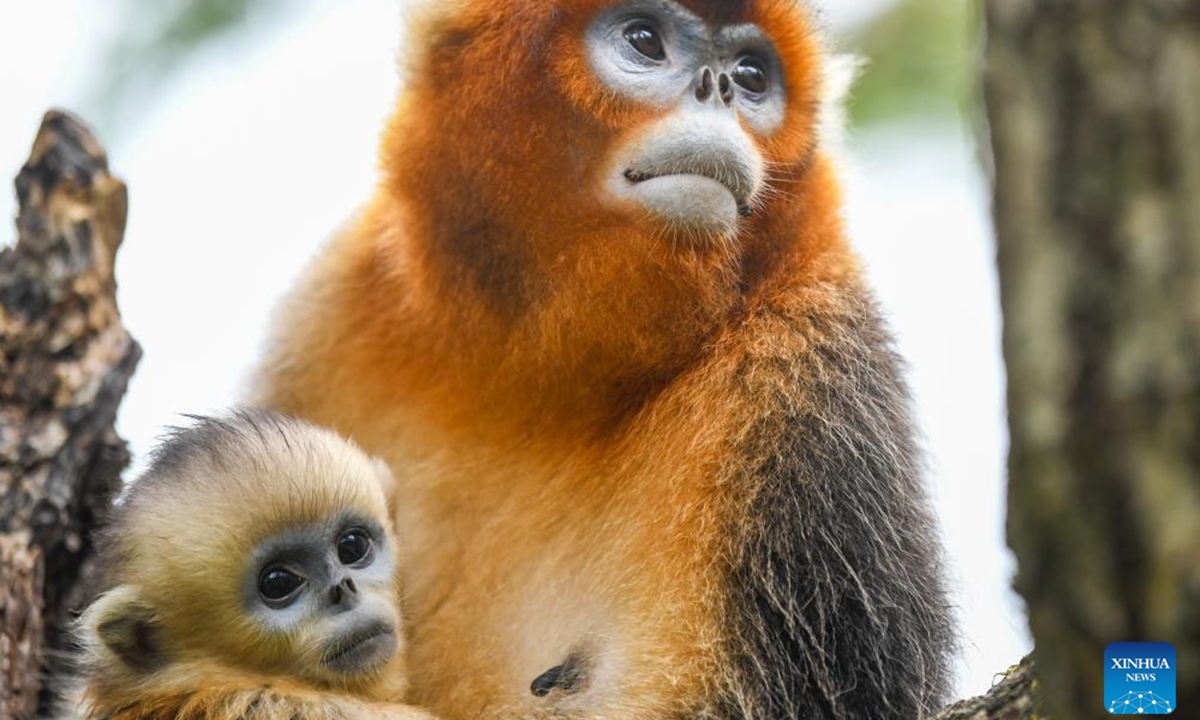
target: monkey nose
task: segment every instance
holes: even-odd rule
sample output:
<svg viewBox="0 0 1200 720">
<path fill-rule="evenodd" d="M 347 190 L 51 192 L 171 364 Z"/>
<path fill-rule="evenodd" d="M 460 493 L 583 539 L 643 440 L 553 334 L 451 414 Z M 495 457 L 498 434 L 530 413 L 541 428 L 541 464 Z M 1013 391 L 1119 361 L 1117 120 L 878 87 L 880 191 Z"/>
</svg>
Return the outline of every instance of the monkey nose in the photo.
<svg viewBox="0 0 1200 720">
<path fill-rule="evenodd" d="M 342 605 L 348 607 L 352 607 L 356 605 L 358 600 L 358 595 L 356 586 L 353 580 L 347 577 L 343 579 L 330 589 L 330 599 L 333 605 Z"/>
<path fill-rule="evenodd" d="M 722 105 L 730 108 L 734 99 L 734 89 L 732 80 L 728 73 L 722 72 L 716 73 L 708 66 L 702 68 L 696 80 L 694 89 L 696 99 L 702 103 L 708 103 L 712 98 L 717 97 Z"/>
</svg>

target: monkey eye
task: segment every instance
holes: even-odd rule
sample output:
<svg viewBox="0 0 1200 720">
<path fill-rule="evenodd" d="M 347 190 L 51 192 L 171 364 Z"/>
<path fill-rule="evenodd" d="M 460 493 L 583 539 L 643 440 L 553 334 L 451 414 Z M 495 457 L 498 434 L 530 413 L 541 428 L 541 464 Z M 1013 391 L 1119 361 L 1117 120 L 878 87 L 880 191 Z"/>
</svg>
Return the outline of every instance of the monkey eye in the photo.
<svg viewBox="0 0 1200 720">
<path fill-rule="evenodd" d="M 662 38 L 658 30 L 649 21 L 637 21 L 626 27 L 624 31 L 624 37 L 637 52 L 651 60 L 662 61 L 666 59 L 666 54 Z"/>
<path fill-rule="evenodd" d="M 364 530 L 360 528 L 352 528 L 345 531 L 339 536 L 336 546 L 339 561 L 344 565 L 363 564 L 370 554 L 372 549 L 372 543 L 370 535 Z"/>
<path fill-rule="evenodd" d="M 277 608 L 286 606 L 299 592 L 306 582 L 304 578 L 282 565 L 274 565 L 266 567 L 259 576 L 258 585 L 258 591 L 261 598 L 269 605 Z"/>
<path fill-rule="evenodd" d="M 768 88 L 767 72 L 765 64 L 759 59 L 751 56 L 742 56 L 732 71 L 733 79 L 737 84 L 751 93 L 760 94 L 765 93 Z"/>
</svg>

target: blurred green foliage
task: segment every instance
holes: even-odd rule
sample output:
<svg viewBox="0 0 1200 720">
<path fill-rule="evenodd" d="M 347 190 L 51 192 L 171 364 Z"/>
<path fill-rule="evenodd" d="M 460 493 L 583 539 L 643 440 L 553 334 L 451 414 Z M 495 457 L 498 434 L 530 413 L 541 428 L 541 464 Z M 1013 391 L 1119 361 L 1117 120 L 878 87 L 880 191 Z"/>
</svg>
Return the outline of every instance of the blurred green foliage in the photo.
<svg viewBox="0 0 1200 720">
<path fill-rule="evenodd" d="M 131 94 L 139 90 L 151 90 L 180 70 L 197 51 L 216 39 L 249 29 L 260 16 L 267 16 L 281 0 L 172 0 L 156 2 L 141 0 L 120 0 L 112 3 L 120 18 L 117 26 L 122 29 L 113 39 L 104 62 L 94 104 L 101 115 L 101 124 L 106 124 L 122 111 Z"/>
<path fill-rule="evenodd" d="M 850 114 L 852 124 L 861 126 L 896 120 L 928 119 L 963 112 L 974 105 L 978 71 L 977 46 L 981 34 L 975 3 L 968 0 L 903 0 L 845 38 L 846 47 L 866 57 L 867 64 L 853 93 Z"/>
<path fill-rule="evenodd" d="M 979 33 L 973 0 L 900 0 L 843 39 L 843 46 L 869 60 L 853 94 L 849 117 L 855 126 L 866 126 L 896 120 L 929 119 L 955 114 L 972 105 L 976 71 L 975 47 Z M 115 37 L 104 66 L 98 70 L 103 77 L 95 104 L 101 117 L 100 125 L 110 126 L 135 91 L 150 91 L 176 73 L 199 49 L 220 38 L 252 28 L 260 17 L 270 18 L 287 5 L 278 0 L 176 0 L 150 3 L 143 0 L 120 0 L 115 4 L 124 17 L 118 26 L 128 28 Z M 119 132 L 121 124 L 106 130 Z"/>
</svg>

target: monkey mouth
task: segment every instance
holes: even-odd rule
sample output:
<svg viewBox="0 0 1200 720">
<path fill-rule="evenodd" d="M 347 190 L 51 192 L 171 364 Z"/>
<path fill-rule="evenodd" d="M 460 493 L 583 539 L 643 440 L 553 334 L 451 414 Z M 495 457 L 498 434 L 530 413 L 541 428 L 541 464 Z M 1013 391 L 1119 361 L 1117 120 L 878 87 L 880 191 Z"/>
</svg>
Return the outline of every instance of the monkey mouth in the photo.
<svg viewBox="0 0 1200 720">
<path fill-rule="evenodd" d="M 393 625 L 385 622 L 374 622 L 348 632 L 337 639 L 323 655 L 322 662 L 329 669 L 340 674 L 361 672 L 381 664 L 391 657 L 397 650 L 398 642 Z"/>
<path fill-rule="evenodd" d="M 674 227 L 724 235 L 735 231 L 739 215 L 743 219 L 753 214 L 752 206 L 761 178 L 761 161 L 748 149 L 720 138 L 711 138 L 712 142 L 702 142 L 706 137 L 695 138 L 683 133 L 679 137 L 668 136 L 636 148 L 628 157 L 617 177 L 616 195 L 631 200 Z"/>
<path fill-rule="evenodd" d="M 730 169 L 702 163 L 698 163 L 690 167 L 655 169 L 639 169 L 631 166 L 624 171 L 623 177 L 635 186 L 661 179 L 676 180 L 683 190 L 687 190 L 690 183 L 709 181 L 721 186 L 732 196 L 737 206 L 738 214 L 745 218 L 751 216 L 753 211 L 748 197 L 750 193 L 748 187 L 750 183 L 746 175 Z"/>
<path fill-rule="evenodd" d="M 711 181 L 726 189 L 738 206 L 738 216 L 749 217 L 754 214 L 745 186 L 750 184 L 744 177 L 727 169 L 710 167 L 702 165 L 693 168 L 684 168 L 675 173 L 673 169 L 662 173 L 652 169 L 625 168 L 625 179 L 633 185 L 640 185 L 653 180 L 666 179 L 675 179 L 685 186 L 690 181 Z"/>
</svg>

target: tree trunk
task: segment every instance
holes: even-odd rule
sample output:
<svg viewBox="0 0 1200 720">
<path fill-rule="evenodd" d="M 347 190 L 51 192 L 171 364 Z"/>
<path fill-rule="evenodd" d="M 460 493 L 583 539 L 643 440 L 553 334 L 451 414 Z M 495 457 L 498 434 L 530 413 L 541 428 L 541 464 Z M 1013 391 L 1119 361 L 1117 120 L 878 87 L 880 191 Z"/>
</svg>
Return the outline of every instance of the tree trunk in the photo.
<svg viewBox="0 0 1200 720">
<path fill-rule="evenodd" d="M 1047 709 L 1059 720 L 1096 716 L 1102 711 L 1104 647 L 1114 641 L 1174 642 L 1178 652 L 1178 707 L 1200 714 L 1200 1 L 1180 0 L 986 0 L 988 41 L 985 86 L 995 166 L 995 210 L 1003 308 L 1010 428 L 1008 540 L 1018 559 L 1017 589 L 1027 602 Z"/>
<path fill-rule="evenodd" d="M 85 128 L 66 114 L 52 111 L 46 115 L 29 159 L 15 182 L 20 205 L 17 246 L 0 250 L 0 719 L 28 717 L 48 698 L 40 684 L 55 650 L 62 647 L 61 629 L 80 603 L 90 544 L 89 529 L 119 484 L 119 473 L 128 461 L 128 451 L 113 429 L 117 408 L 140 356 L 140 348 L 122 327 L 115 299 L 114 262 L 126 219 L 126 187 L 109 174 L 104 151 Z"/>
</svg>

